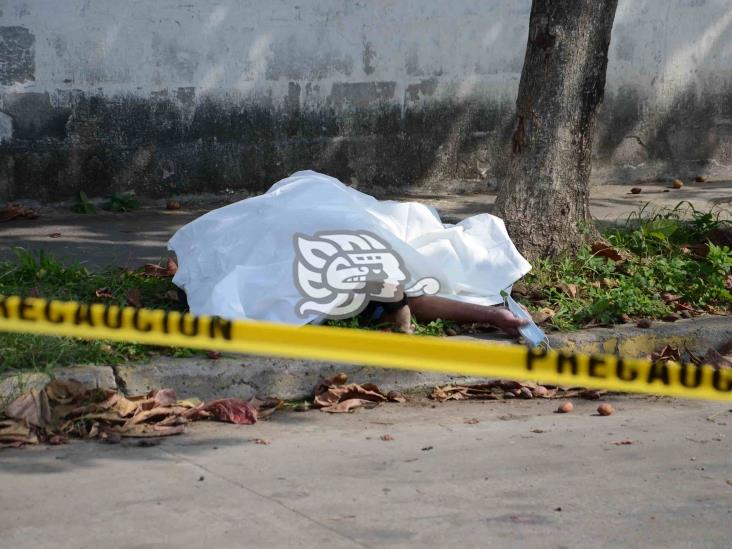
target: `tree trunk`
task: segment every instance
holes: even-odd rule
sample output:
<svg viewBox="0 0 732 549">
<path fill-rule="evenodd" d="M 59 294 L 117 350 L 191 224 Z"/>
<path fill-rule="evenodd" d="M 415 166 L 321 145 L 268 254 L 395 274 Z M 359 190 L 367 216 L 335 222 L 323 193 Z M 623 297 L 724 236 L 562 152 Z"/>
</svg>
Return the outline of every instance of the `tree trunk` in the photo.
<svg viewBox="0 0 732 549">
<path fill-rule="evenodd" d="M 617 0 L 533 0 L 530 18 L 528 43 L 517 99 L 517 120 L 512 139 L 512 151 L 507 177 L 503 183 L 496 202 L 496 214 L 503 217 L 512 238 L 524 255 L 531 259 L 578 248 L 591 224 L 589 205 L 589 183 L 593 134 L 597 108 L 603 98 L 607 63 L 607 56 Z"/>
</svg>

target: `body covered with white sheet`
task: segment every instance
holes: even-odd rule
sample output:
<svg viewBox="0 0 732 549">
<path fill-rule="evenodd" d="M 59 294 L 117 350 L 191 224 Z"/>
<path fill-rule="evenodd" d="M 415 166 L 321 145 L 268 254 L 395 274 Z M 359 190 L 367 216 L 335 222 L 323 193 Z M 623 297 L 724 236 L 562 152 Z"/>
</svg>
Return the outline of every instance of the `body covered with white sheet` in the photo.
<svg viewBox="0 0 732 549">
<path fill-rule="evenodd" d="M 295 279 L 295 247 L 293 237 L 297 234 L 313 235 L 324 232 L 369 232 L 388 244 L 402 260 L 408 274 L 403 288 L 409 288 L 421 279 L 434 277 L 439 283 L 439 296 L 484 305 L 502 303 L 500 291 L 509 287 L 530 270 L 530 266 L 514 247 L 501 219 L 488 214 L 475 215 L 455 225 L 443 225 L 434 208 L 415 202 L 380 201 L 345 185 L 336 179 L 313 171 L 300 171 L 275 184 L 264 194 L 211 211 L 183 227 L 171 239 L 167 247 L 176 253 L 179 267 L 173 281 L 186 292 L 191 312 L 197 315 L 217 315 L 229 319 L 253 319 L 298 324 L 321 320 L 326 314 L 298 315 L 297 310 L 302 297 Z"/>
</svg>

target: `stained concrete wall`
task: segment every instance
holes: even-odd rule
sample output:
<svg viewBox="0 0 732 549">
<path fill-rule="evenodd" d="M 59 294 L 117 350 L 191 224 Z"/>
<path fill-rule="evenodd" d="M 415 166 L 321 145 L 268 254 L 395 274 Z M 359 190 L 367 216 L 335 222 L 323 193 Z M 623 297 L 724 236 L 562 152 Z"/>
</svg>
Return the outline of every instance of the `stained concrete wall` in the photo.
<svg viewBox="0 0 732 549">
<path fill-rule="evenodd" d="M 48 201 L 64 199 L 84 188 L 90 196 L 131 189 L 154 196 L 235 188 L 258 191 L 295 169 L 316 168 L 365 188 L 383 192 L 415 186 L 483 188 L 499 182 L 505 166 L 515 98 L 526 45 L 530 0 L 119 0 L 0 0 L 0 198 L 30 197 Z M 596 179 L 727 170 L 732 162 L 732 5 L 729 0 L 621 0 L 613 33 L 606 96 L 596 140 Z"/>
</svg>

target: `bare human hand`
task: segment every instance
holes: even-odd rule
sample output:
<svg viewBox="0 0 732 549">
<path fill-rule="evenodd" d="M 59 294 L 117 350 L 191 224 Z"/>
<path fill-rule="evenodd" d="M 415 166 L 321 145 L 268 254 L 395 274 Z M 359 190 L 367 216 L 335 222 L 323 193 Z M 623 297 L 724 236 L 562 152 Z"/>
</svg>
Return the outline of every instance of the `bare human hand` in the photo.
<svg viewBox="0 0 732 549">
<path fill-rule="evenodd" d="M 516 337 L 520 336 L 518 328 L 529 323 L 527 319 L 520 318 L 515 315 L 505 307 L 500 306 L 498 307 L 493 307 L 491 316 L 489 323 L 495 326 L 511 336 Z"/>
</svg>

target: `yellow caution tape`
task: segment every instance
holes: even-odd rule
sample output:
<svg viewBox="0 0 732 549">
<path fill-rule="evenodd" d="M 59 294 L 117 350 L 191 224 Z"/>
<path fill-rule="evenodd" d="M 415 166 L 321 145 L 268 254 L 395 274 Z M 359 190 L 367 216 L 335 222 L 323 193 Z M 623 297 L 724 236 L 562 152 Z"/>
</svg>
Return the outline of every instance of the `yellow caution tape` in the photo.
<svg viewBox="0 0 732 549">
<path fill-rule="evenodd" d="M 304 359 L 321 360 L 422 371 L 444 372 L 470 376 L 530 380 L 563 386 L 584 386 L 609 390 L 727 401 L 732 401 L 732 369 L 717 369 L 708 365 L 681 364 L 622 358 L 609 355 L 596 356 L 541 350 L 528 350 L 525 346 L 453 340 L 342 328 L 315 326 L 296 327 L 277 323 L 246 321 L 228 321 L 217 317 L 197 316 L 175 312 L 72 302 L 48 301 L 36 298 L 0 297 L 0 331 L 136 342 L 164 346 L 177 346 Z"/>
</svg>

